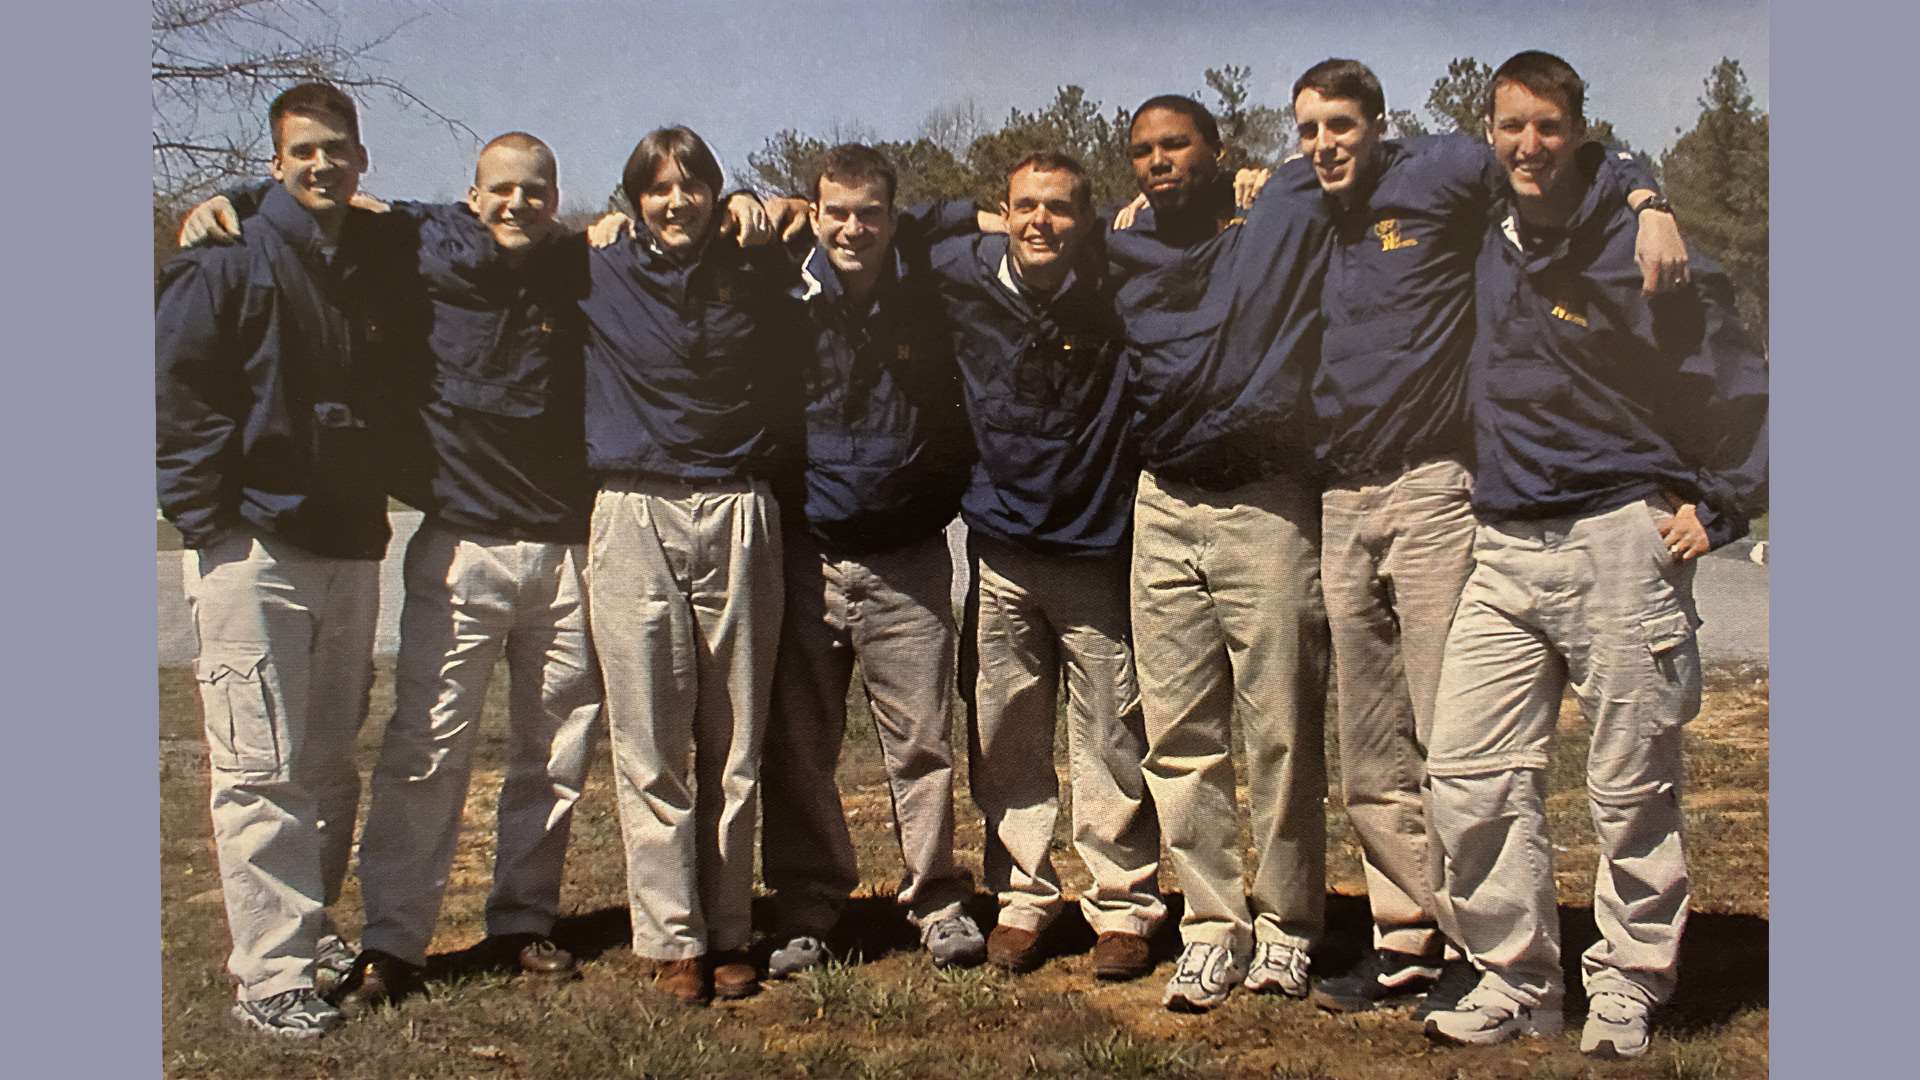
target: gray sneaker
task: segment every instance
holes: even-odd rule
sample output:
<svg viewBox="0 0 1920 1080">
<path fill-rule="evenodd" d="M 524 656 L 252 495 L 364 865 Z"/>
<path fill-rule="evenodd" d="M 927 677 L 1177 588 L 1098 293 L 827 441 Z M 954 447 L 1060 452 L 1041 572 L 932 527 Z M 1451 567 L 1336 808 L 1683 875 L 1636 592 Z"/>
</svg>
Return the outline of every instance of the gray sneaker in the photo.
<svg viewBox="0 0 1920 1080">
<path fill-rule="evenodd" d="M 975 921 L 965 914 L 957 914 L 929 924 L 922 930 L 922 941 L 936 968 L 979 966 L 986 959 L 986 941 Z"/>
<path fill-rule="evenodd" d="M 352 971 L 359 952 L 338 934 L 330 933 L 319 938 L 312 973 L 315 991 L 322 995 L 329 995 L 340 986 Z"/>
<path fill-rule="evenodd" d="M 1525 1036 L 1556 1036 L 1564 1029 L 1561 1009 L 1532 1007 L 1520 1003 L 1483 984 L 1459 1000 L 1453 1009 L 1434 1012 L 1426 1019 L 1424 1032 L 1433 1041 L 1461 1045 L 1493 1045 Z"/>
<path fill-rule="evenodd" d="M 310 988 L 298 988 L 257 1001 L 238 1000 L 230 1010 L 233 1016 L 252 1029 L 280 1037 L 295 1039 L 316 1038 L 341 1026 L 346 1021 L 341 1012 Z"/>
<path fill-rule="evenodd" d="M 1592 996 L 1580 1044 L 1581 1053 L 1592 1057 L 1609 1060 L 1638 1058 L 1646 1053 L 1649 1045 L 1649 1007 L 1641 1001 L 1620 993 L 1604 991 Z"/>
<path fill-rule="evenodd" d="M 1248 990 L 1258 993 L 1279 992 L 1291 997 L 1305 998 L 1310 990 L 1309 957 L 1306 950 L 1287 944 L 1260 941 L 1255 947 L 1253 958 L 1246 975 L 1244 985 Z"/>
<path fill-rule="evenodd" d="M 1223 1003 L 1244 978 L 1244 966 L 1226 947 L 1196 942 L 1185 945 L 1163 994 L 1162 1003 L 1169 1010 L 1179 1012 L 1204 1012 Z"/>
<path fill-rule="evenodd" d="M 769 955 L 768 977 L 774 979 L 785 978 L 824 965 L 832 956 L 821 938 L 809 935 L 795 935 Z"/>
</svg>

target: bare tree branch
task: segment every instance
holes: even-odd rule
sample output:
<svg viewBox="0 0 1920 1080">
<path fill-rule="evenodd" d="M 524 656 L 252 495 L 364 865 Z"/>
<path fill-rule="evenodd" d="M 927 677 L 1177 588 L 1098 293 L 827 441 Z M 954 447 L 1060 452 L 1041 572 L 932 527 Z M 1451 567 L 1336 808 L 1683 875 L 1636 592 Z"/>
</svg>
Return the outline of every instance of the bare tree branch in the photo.
<svg viewBox="0 0 1920 1080">
<path fill-rule="evenodd" d="M 270 156 L 270 141 L 263 115 L 266 105 L 281 91 L 301 81 L 324 80 L 361 95 L 381 91 L 403 107 L 423 114 L 478 145 L 480 138 L 469 126 L 417 95 L 402 79 L 379 71 L 377 51 L 421 16 L 402 20 L 375 36 L 343 41 L 337 15 L 321 0 L 153 0 L 151 49 L 155 202 L 168 204 L 205 192 L 230 177 L 257 175 Z"/>
</svg>

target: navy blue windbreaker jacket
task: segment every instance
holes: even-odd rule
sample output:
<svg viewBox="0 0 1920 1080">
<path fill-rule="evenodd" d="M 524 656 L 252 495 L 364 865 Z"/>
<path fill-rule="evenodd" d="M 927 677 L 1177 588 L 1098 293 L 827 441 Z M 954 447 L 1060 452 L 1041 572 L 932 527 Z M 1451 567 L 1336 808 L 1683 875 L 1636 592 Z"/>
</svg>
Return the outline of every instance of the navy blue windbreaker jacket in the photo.
<svg viewBox="0 0 1920 1080">
<path fill-rule="evenodd" d="M 1358 192 L 1348 209 L 1328 198 L 1336 230 L 1323 295 L 1325 331 L 1312 397 L 1325 436 L 1321 454 L 1333 476 L 1349 478 L 1379 472 L 1396 472 L 1423 461 L 1449 456 L 1471 461 L 1471 422 L 1465 384 L 1474 335 L 1474 267 L 1490 215 L 1507 188 L 1505 176 L 1484 140 L 1457 134 L 1382 141 L 1371 186 Z M 1622 202 L 1633 189 L 1659 190 L 1652 177 L 1629 155 L 1608 154 L 1595 180 L 1606 189 L 1601 198 Z"/>
<path fill-rule="evenodd" d="M 795 403 L 804 407 L 804 467 L 789 470 L 781 501 L 790 521 L 804 526 L 827 551 L 854 556 L 899 547 L 941 532 L 957 513 L 973 455 L 950 344 L 941 324 L 937 297 L 926 274 L 907 274 L 897 252 L 865 310 L 855 310 L 824 250 L 808 248 L 795 294 L 803 306 L 792 344 L 802 392 Z"/>
<path fill-rule="evenodd" d="M 588 467 L 598 474 L 634 472 L 656 478 L 696 482 L 750 478 L 778 479 L 777 409 L 792 367 L 789 352 L 777 340 L 779 326 L 792 327 L 791 269 L 773 246 L 747 250 L 716 236 L 692 262 L 681 265 L 657 250 L 643 229 L 642 234 L 590 252 L 588 292 L 579 305 L 585 321 L 586 406 L 585 429 Z"/>
<path fill-rule="evenodd" d="M 550 543 L 585 543 L 596 483 L 585 459 L 582 343 L 584 335 L 577 304 L 585 290 L 586 248 L 580 235 L 551 238 L 517 265 L 509 262 L 480 222 L 466 206 L 397 202 L 389 217 L 412 228 L 412 240 L 398 257 L 390 321 L 397 332 L 386 335 L 398 390 L 416 405 L 403 432 L 402 459 L 418 466 L 395 494 L 439 521 L 491 535 Z"/>
<path fill-rule="evenodd" d="M 368 315 L 372 278 L 365 263 L 367 214 L 351 212 L 332 260 L 325 257 L 323 235 L 311 215 L 278 186 L 264 197 L 255 226 L 239 244 L 186 251 L 164 265 L 157 280 L 155 321 L 157 472 L 160 507 L 190 548 L 203 549 L 245 524 L 329 558 L 380 559 L 389 541 L 383 465 L 370 419 L 379 409 L 369 371 L 369 337 L 377 333 Z"/>
<path fill-rule="evenodd" d="M 962 518 L 971 530 L 1045 554 L 1099 555 L 1125 549 L 1130 542 L 1133 499 L 1140 467 L 1127 439 L 1128 411 L 1123 335 L 1094 249 L 1058 295 L 1042 298 L 1000 280 L 1009 245 L 1005 234 L 973 234 L 941 238 L 928 252 L 960 373 L 977 459 L 961 505 Z"/>
<path fill-rule="evenodd" d="M 576 303 L 585 286 L 585 247 L 580 236 L 554 239 L 517 267 L 507 262 L 483 225 L 464 204 L 399 203 L 365 221 L 370 267 L 379 283 L 374 296 L 382 329 L 375 372 L 386 421 L 376 433 L 383 449 L 388 492 L 440 522 L 491 535 L 542 542 L 581 543 L 585 540 L 596 481 L 584 466 L 581 335 Z M 263 182 L 223 191 L 241 217 L 250 216 L 272 184 Z"/>
<path fill-rule="evenodd" d="M 1487 519 L 1539 518 L 1600 512 L 1664 491 L 1698 504 L 1698 517 L 1716 548 L 1738 538 L 1767 504 L 1768 364 L 1737 319 L 1731 285 L 1716 264 L 1697 254 L 1691 257 L 1692 286 L 1651 299 L 1641 295 L 1642 277 L 1633 257 L 1637 223 L 1619 198 L 1595 183 L 1563 232 L 1526 252 L 1499 225 L 1490 228 L 1478 262 L 1479 334 L 1472 366 L 1476 452 L 1475 512 Z M 1586 154 L 1580 165 L 1589 177 L 1596 163 Z"/>
<path fill-rule="evenodd" d="M 1244 217 L 1234 216 L 1224 229 L 1182 234 L 1163 227 L 1148 208 L 1131 228 L 1107 234 L 1110 272 L 1120 280 L 1115 298 L 1130 352 L 1133 437 L 1143 466 L 1157 476 L 1222 491 L 1279 472 L 1314 480 L 1317 437 L 1308 393 L 1321 342 L 1321 288 L 1331 235 L 1330 218 L 1310 166 L 1303 159 L 1280 166 Z M 1206 210 L 1231 213 L 1231 185 L 1223 178 Z"/>
</svg>

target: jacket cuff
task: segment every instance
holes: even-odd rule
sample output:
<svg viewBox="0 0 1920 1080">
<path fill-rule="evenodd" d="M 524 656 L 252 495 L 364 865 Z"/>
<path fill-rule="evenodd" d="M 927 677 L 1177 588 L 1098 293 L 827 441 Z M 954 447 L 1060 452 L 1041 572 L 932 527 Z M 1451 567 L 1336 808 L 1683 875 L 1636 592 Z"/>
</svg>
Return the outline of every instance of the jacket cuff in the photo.
<svg viewBox="0 0 1920 1080">
<path fill-rule="evenodd" d="M 1720 511 L 1708 502 L 1698 501 L 1695 505 L 1695 513 L 1707 535 L 1711 549 L 1717 550 L 1746 535 L 1749 528 L 1749 522 L 1744 516 L 1734 511 Z"/>
</svg>

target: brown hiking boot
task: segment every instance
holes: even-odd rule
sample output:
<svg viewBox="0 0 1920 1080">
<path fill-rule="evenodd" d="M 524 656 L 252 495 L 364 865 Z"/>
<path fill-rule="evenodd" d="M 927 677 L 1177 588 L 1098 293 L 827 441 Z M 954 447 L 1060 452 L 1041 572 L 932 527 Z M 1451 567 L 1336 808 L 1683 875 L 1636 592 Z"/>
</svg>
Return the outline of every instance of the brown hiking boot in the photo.
<svg viewBox="0 0 1920 1080">
<path fill-rule="evenodd" d="M 1040 964 L 1039 934 L 1033 931 L 997 924 L 987 938 L 987 957 L 990 963 L 1009 972 L 1018 973 L 1030 971 Z"/>
<path fill-rule="evenodd" d="M 728 950 L 712 955 L 712 977 L 715 996 L 724 999 L 736 999 L 748 997 L 758 992 L 760 985 L 758 972 L 745 950 Z"/>
<path fill-rule="evenodd" d="M 653 985 L 658 990 L 685 1004 L 692 1005 L 703 1005 L 707 1003 L 712 992 L 708 979 L 707 967 L 703 956 L 685 959 L 661 962 L 657 969 Z"/>
<path fill-rule="evenodd" d="M 1100 934 L 1092 951 L 1092 965 L 1096 978 L 1108 981 L 1123 981 L 1139 978 L 1151 970 L 1149 941 L 1144 937 L 1134 933 L 1115 931 Z"/>
</svg>

